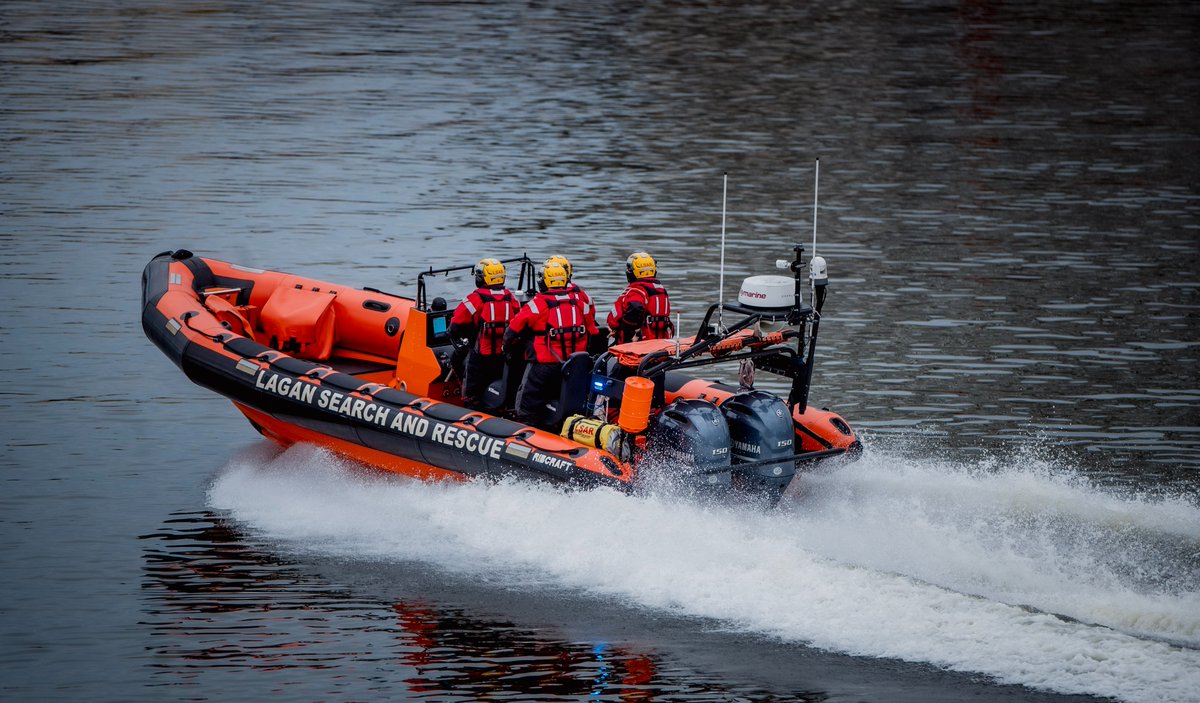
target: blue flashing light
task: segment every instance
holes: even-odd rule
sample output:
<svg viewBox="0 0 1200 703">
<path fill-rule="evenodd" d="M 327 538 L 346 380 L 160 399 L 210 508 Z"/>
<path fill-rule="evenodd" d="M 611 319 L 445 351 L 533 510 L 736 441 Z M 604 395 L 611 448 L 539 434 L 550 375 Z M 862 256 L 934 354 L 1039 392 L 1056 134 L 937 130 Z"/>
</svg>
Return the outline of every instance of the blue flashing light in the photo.
<svg viewBox="0 0 1200 703">
<path fill-rule="evenodd" d="M 594 393 L 611 397 L 619 397 L 622 392 L 624 384 L 619 380 L 600 374 L 593 374 L 591 382 L 591 389 Z"/>
</svg>

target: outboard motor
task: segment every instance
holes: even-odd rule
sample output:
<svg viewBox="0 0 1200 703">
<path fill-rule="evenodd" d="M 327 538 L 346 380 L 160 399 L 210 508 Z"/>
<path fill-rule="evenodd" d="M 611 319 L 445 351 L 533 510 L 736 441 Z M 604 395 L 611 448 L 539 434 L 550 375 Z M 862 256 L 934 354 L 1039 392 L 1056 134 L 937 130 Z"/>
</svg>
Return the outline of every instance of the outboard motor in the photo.
<svg viewBox="0 0 1200 703">
<path fill-rule="evenodd" d="M 639 471 L 649 471 L 654 478 L 667 477 L 688 487 L 726 489 L 731 485 L 730 464 L 730 431 L 721 411 L 711 402 L 693 399 L 680 399 L 666 406 L 649 428 L 647 440 L 648 451 Z"/>
<path fill-rule="evenodd" d="M 724 401 L 720 407 L 728 426 L 731 439 L 733 471 L 732 488 L 761 494 L 765 493 L 777 499 L 795 475 L 794 451 L 795 438 L 791 414 L 786 403 L 778 397 L 763 391 L 754 390 L 735 395 Z M 737 471 L 737 464 L 763 461 L 776 458 L 780 461 L 744 471 Z"/>
</svg>

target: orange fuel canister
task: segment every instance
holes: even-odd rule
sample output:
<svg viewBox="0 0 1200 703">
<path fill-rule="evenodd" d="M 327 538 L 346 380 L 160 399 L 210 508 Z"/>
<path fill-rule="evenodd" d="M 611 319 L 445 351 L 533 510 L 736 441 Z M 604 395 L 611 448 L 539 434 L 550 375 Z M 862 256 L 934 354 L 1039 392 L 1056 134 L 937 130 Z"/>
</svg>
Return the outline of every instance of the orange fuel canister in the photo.
<svg viewBox="0 0 1200 703">
<path fill-rule="evenodd" d="M 634 434 L 640 433 L 647 429 L 654 390 L 653 382 L 646 378 L 633 375 L 625 380 L 618 420 L 618 424 L 624 431 Z"/>
</svg>

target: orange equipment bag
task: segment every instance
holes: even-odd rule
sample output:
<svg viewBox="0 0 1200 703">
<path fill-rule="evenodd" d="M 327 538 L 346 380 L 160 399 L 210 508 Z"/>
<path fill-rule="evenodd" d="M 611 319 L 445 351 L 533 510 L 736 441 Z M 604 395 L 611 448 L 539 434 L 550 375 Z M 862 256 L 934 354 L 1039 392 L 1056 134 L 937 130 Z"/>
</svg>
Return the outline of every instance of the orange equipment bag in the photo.
<svg viewBox="0 0 1200 703">
<path fill-rule="evenodd" d="M 317 291 L 296 286 L 277 288 L 263 306 L 260 317 L 263 330 L 271 346 L 284 352 L 310 360 L 327 360 L 335 343 L 335 312 L 333 303 L 336 293 Z"/>
</svg>

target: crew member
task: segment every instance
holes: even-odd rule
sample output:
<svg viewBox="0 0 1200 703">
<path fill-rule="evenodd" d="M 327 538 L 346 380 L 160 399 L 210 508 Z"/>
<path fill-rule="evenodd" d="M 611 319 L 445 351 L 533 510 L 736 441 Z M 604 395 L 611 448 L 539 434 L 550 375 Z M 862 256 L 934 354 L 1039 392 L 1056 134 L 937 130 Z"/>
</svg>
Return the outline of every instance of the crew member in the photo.
<svg viewBox="0 0 1200 703">
<path fill-rule="evenodd" d="M 465 338 L 471 342 L 466 359 L 463 386 L 463 401 L 467 408 L 479 409 L 483 407 L 484 394 L 491 383 L 501 377 L 504 368 L 503 339 L 507 326 L 519 309 L 519 304 L 512 292 L 505 287 L 506 273 L 504 265 L 495 258 L 486 258 L 479 261 L 473 269 L 476 288 L 454 311 L 449 330 L 451 336 L 458 339 Z"/>
<path fill-rule="evenodd" d="M 616 343 L 621 343 L 638 340 L 663 339 L 671 337 L 674 331 L 674 326 L 670 318 L 670 301 L 666 289 L 658 282 L 656 261 L 646 252 L 635 252 L 626 259 L 626 276 L 629 284 L 616 301 L 607 321 Z"/>
<path fill-rule="evenodd" d="M 595 307 L 591 298 L 580 286 L 573 281 L 573 268 L 568 258 L 560 254 L 555 254 L 548 258 L 545 263 L 555 262 L 562 265 L 566 272 L 567 278 L 567 284 L 566 289 L 567 293 L 581 303 L 584 312 L 593 327 L 595 326 Z"/>
<path fill-rule="evenodd" d="M 586 351 L 589 334 L 599 334 L 595 324 L 589 321 L 580 302 L 567 292 L 568 276 L 565 268 L 557 262 L 548 261 L 544 264 L 538 281 L 540 292 L 521 309 L 510 323 L 504 335 L 504 350 L 513 350 L 521 337 L 532 336 L 534 343 L 525 346 L 528 363 L 517 397 L 516 414 L 518 421 L 541 427 L 545 419 L 547 404 L 558 396 L 562 379 L 562 364 L 572 353 Z"/>
</svg>

